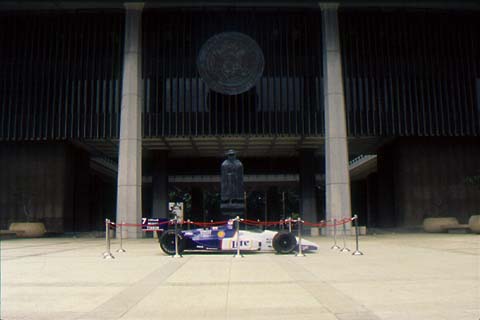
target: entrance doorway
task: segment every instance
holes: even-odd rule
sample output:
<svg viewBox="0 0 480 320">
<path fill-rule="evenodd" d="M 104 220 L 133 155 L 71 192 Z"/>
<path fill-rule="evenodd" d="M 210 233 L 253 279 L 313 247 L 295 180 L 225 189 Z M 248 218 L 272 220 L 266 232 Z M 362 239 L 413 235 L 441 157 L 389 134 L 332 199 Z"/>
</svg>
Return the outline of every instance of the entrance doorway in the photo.
<svg viewBox="0 0 480 320">
<path fill-rule="evenodd" d="M 299 189 L 297 184 L 283 184 L 277 185 L 258 183 L 245 183 L 245 191 L 246 209 L 244 214 L 244 218 L 252 220 L 267 221 L 278 221 L 290 217 L 298 217 L 299 211 Z M 184 219 L 188 219 L 201 222 L 222 221 L 227 218 L 221 214 L 220 205 L 220 189 L 218 183 L 191 184 L 176 183 L 169 185 L 169 202 L 184 202 Z"/>
</svg>

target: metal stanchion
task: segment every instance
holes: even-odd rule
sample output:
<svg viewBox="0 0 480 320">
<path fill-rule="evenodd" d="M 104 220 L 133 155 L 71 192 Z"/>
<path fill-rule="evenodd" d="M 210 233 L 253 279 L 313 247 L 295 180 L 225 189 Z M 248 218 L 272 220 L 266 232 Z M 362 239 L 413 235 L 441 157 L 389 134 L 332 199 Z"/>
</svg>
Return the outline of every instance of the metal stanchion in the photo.
<svg viewBox="0 0 480 320">
<path fill-rule="evenodd" d="M 175 214 L 174 225 L 174 229 L 175 235 L 174 239 L 175 243 L 175 255 L 171 257 L 176 258 L 181 258 L 183 257 L 179 254 L 178 247 L 178 230 L 177 226 L 178 222 L 178 216 L 179 215 Z"/>
<path fill-rule="evenodd" d="M 294 255 L 298 257 L 298 256 L 305 257 L 305 255 L 302 250 L 302 225 L 304 221 L 299 218 L 297 219 L 298 229 L 298 235 L 299 241 L 298 245 L 299 249 L 297 254 Z"/>
<path fill-rule="evenodd" d="M 187 219 L 187 230 L 190 230 L 190 223 L 191 223 L 190 219 Z"/>
<path fill-rule="evenodd" d="M 238 215 L 235 219 L 236 223 L 236 239 L 237 251 L 235 255 L 234 254 L 234 258 L 243 258 L 243 256 L 240 251 L 240 237 L 239 235 L 240 231 L 240 227 L 239 222 L 240 224 L 240 219 Z"/>
<path fill-rule="evenodd" d="M 292 220 L 290 216 L 288 219 L 288 228 L 289 232 L 292 232 L 292 223 L 291 222 Z"/>
<path fill-rule="evenodd" d="M 343 248 L 339 251 L 342 252 L 348 252 L 351 250 L 346 247 L 346 223 L 343 223 L 342 227 L 343 229 Z M 343 222 L 345 222 L 344 220 Z"/>
<path fill-rule="evenodd" d="M 356 244 L 356 250 L 351 254 L 354 255 L 362 255 L 364 254 L 360 251 L 359 250 L 359 237 L 358 220 L 358 216 L 356 215 L 354 215 L 355 225 Z"/>
<path fill-rule="evenodd" d="M 106 252 L 104 252 L 103 257 L 105 259 L 113 259 L 116 258 L 112 255 L 110 247 L 110 234 L 109 236 L 110 230 L 110 221 L 109 219 L 105 219 L 106 233 Z"/>
<path fill-rule="evenodd" d="M 337 221 L 335 218 L 333 221 L 333 227 L 334 244 L 331 248 L 331 249 L 335 249 L 336 250 L 341 248 L 337 245 L 336 233 L 337 235 Z"/>
<path fill-rule="evenodd" d="M 115 252 L 126 252 L 126 251 L 123 247 L 123 228 L 124 222 L 122 221 L 120 225 L 120 248 Z"/>
</svg>

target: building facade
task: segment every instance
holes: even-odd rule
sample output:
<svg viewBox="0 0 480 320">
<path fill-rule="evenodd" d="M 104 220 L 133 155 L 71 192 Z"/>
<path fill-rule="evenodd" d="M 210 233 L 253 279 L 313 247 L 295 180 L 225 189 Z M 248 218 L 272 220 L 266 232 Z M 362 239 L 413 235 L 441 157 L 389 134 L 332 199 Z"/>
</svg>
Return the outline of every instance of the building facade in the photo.
<svg viewBox="0 0 480 320">
<path fill-rule="evenodd" d="M 155 1 L 124 3 L 106 0 L 95 4 L 65 1 L 36 3 L 10 2 L 0 6 L 0 227 L 28 218 L 44 222 L 51 233 L 101 230 L 104 219 L 138 223 L 141 217 L 167 217 L 169 201 L 184 201 L 187 217 L 196 220 L 222 219 L 218 201 L 220 164 L 228 148 L 237 150 L 244 166 L 248 218 L 274 220 L 297 214 L 310 221 L 358 215 L 368 227 L 418 227 L 425 217 L 455 216 L 462 222 L 480 211 L 480 188 L 466 183 L 468 178 L 480 174 L 480 6 L 465 0 L 450 6 L 434 1 L 421 4 L 384 2 L 374 5 L 359 1 L 332 3 L 275 1 L 258 4 L 238 2 L 191 3 Z M 237 95 L 222 94 L 210 89 L 198 71 L 198 55 L 203 45 L 213 36 L 227 32 L 245 33 L 259 45 L 264 57 L 263 72 L 253 87 Z M 129 237 L 139 236 L 138 231 L 131 230 Z"/>
</svg>

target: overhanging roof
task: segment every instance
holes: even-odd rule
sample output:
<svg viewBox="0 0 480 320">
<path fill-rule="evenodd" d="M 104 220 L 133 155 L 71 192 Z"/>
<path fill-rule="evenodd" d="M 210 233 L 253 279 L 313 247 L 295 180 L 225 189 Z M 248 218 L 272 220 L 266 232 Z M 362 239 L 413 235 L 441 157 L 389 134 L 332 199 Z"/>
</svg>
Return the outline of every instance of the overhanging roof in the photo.
<svg viewBox="0 0 480 320">
<path fill-rule="evenodd" d="M 425 0 L 421 1 L 407 0 L 402 1 L 396 0 L 371 1 L 365 0 L 325 1 L 300 0 L 296 1 L 288 0 L 278 0 L 274 1 L 268 0 L 255 1 L 249 0 L 242 1 L 236 0 L 210 0 L 206 1 L 194 0 L 168 0 L 128 1 L 108 0 L 86 1 L 73 0 L 53 1 L 32 0 L 28 1 L 4 1 L 0 2 L 0 10 L 51 10 L 74 9 L 103 8 L 124 8 L 125 2 L 131 2 L 144 3 L 146 8 L 169 7 L 201 7 L 214 6 L 243 7 L 305 7 L 316 8 L 321 4 L 338 4 L 342 7 L 403 7 L 426 8 L 463 9 L 480 9 L 480 0 L 444 1 Z"/>
</svg>

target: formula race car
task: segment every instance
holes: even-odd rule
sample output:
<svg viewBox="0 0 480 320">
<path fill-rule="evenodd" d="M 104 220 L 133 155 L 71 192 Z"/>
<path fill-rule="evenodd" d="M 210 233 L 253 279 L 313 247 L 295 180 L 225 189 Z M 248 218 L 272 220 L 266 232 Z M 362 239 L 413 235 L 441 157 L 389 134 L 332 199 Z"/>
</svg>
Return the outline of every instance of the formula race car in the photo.
<svg viewBox="0 0 480 320">
<path fill-rule="evenodd" d="M 237 243 L 237 235 L 233 220 L 229 220 L 226 225 L 178 231 L 176 234 L 174 230 L 165 230 L 159 234 L 159 241 L 161 249 L 166 253 L 170 255 L 175 255 L 175 237 L 177 237 L 179 254 L 185 250 L 236 251 L 239 244 L 241 251 L 247 251 L 276 252 L 282 254 L 287 254 L 299 249 L 298 243 L 298 239 L 293 233 L 286 231 L 272 231 L 268 230 L 260 231 L 253 231 L 239 230 L 239 243 Z M 302 239 L 301 243 L 302 251 L 315 251 L 319 248 L 315 243 Z"/>
</svg>

